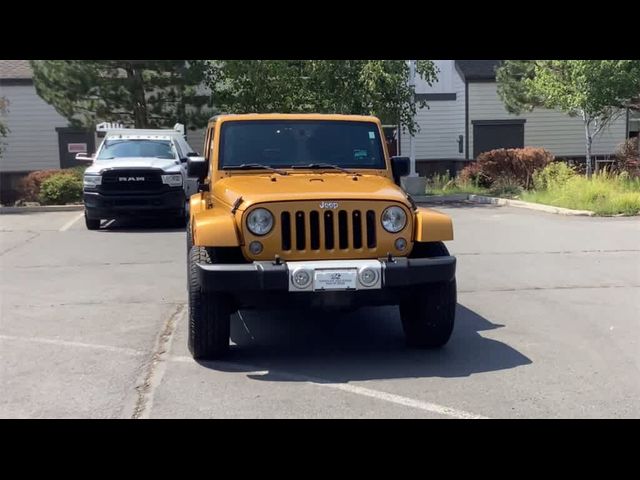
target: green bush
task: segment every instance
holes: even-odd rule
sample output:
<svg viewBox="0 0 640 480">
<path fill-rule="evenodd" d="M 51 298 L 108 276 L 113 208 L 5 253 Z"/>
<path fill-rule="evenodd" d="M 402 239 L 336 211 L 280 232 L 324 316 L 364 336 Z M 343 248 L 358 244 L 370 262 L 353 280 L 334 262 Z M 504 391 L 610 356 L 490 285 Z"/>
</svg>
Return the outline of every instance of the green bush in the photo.
<svg viewBox="0 0 640 480">
<path fill-rule="evenodd" d="M 545 167 L 534 172 L 533 177 L 533 185 L 536 190 L 546 190 L 550 188 L 554 188 L 563 186 L 572 178 L 576 176 L 576 172 L 574 168 L 563 162 L 553 162 Z"/>
<path fill-rule="evenodd" d="M 78 166 L 73 168 L 65 169 L 43 170 L 31 172 L 21 180 L 18 188 L 21 199 L 25 201 L 33 202 L 37 202 L 41 200 L 41 191 L 43 182 L 52 176 L 66 174 L 74 177 L 82 183 L 83 175 L 87 167 L 88 166 Z"/>
<path fill-rule="evenodd" d="M 43 181 L 40 188 L 40 202 L 44 204 L 64 204 L 68 203 L 79 202 L 81 198 L 83 186 L 82 179 L 82 175 L 75 174 L 70 172 L 61 172 L 50 176 Z"/>
</svg>

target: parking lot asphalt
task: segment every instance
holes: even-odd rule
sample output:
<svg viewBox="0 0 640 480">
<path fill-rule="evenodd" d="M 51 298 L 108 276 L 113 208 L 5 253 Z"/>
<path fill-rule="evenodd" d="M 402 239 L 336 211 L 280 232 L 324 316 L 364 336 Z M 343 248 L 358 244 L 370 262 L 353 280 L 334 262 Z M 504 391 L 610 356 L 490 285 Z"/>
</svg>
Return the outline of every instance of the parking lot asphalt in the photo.
<svg viewBox="0 0 640 480">
<path fill-rule="evenodd" d="M 640 221 L 637 217 L 621 218 L 568 217 L 514 208 L 462 204 L 433 207 L 453 216 L 456 239 L 447 246 L 458 259 L 458 302 L 456 326 L 449 345 L 437 352 L 406 349 L 396 308 L 366 308 L 349 314 L 291 311 L 244 311 L 232 319 L 232 354 L 226 361 L 194 362 L 187 351 L 186 340 L 185 232 L 158 224 L 112 224 L 98 231 L 86 231 L 80 211 L 0 215 L 0 417 L 5 418 L 623 418 L 640 417 Z"/>
</svg>

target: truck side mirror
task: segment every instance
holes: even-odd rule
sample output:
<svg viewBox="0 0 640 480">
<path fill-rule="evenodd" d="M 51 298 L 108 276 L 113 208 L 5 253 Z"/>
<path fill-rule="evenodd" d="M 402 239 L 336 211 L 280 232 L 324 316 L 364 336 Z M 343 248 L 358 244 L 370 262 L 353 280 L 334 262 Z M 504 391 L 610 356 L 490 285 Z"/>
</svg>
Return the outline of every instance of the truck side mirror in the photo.
<svg viewBox="0 0 640 480">
<path fill-rule="evenodd" d="M 410 171 L 410 157 L 405 157 L 395 156 L 391 158 L 391 164 L 393 177 L 396 184 L 400 185 L 400 177 L 407 176 Z"/>
<path fill-rule="evenodd" d="M 203 182 L 208 173 L 208 163 L 204 157 L 189 156 L 187 159 L 187 173 L 189 177 L 197 178 L 199 183 Z"/>
<path fill-rule="evenodd" d="M 90 155 L 90 156 L 85 152 L 83 153 L 77 153 L 75 157 L 76 162 L 77 161 L 86 162 L 93 162 L 94 160 L 94 155 Z"/>
</svg>

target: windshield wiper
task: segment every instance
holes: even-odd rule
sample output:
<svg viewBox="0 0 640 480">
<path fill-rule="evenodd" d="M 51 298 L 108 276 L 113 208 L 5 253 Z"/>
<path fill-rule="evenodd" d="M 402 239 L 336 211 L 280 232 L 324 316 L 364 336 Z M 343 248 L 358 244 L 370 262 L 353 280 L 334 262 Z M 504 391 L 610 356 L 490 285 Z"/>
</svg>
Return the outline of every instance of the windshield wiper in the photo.
<svg viewBox="0 0 640 480">
<path fill-rule="evenodd" d="M 351 175 L 361 176 L 361 174 L 357 172 L 352 171 L 333 164 L 325 163 L 313 163 L 305 165 L 293 165 L 289 168 L 296 169 L 319 169 L 326 168 L 335 169 Z"/>
<path fill-rule="evenodd" d="M 285 171 L 281 170 L 265 165 L 257 163 L 245 163 L 238 165 L 232 165 L 224 167 L 223 169 L 240 169 L 238 170 L 260 168 L 268 170 L 285 176 L 289 174 Z"/>
</svg>

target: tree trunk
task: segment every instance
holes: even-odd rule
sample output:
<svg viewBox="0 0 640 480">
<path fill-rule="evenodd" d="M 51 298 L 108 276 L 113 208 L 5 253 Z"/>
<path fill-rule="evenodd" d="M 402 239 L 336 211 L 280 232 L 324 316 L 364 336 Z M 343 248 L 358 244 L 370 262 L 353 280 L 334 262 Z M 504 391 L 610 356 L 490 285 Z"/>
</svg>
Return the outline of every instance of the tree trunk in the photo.
<svg viewBox="0 0 640 480">
<path fill-rule="evenodd" d="M 590 120 L 588 120 L 584 112 L 582 113 L 585 128 L 586 146 L 586 174 L 587 178 L 591 178 L 592 169 L 591 167 L 591 163 L 592 141 L 593 139 L 590 130 Z"/>
<path fill-rule="evenodd" d="M 132 65 L 127 70 L 127 76 L 131 81 L 132 91 L 131 89 L 134 124 L 135 122 L 135 128 L 148 128 L 149 126 L 147 107 L 144 87 L 144 83 L 141 70 Z"/>
</svg>

